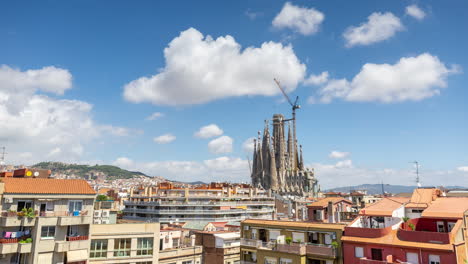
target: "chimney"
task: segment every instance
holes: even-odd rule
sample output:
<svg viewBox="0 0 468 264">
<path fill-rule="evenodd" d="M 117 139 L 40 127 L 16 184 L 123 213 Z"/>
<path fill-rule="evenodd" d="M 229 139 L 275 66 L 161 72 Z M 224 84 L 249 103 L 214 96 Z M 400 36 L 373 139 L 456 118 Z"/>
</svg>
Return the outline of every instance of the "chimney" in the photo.
<svg viewBox="0 0 468 264">
<path fill-rule="evenodd" d="M 328 202 L 328 208 L 327 206 L 328 212 L 328 222 L 330 223 L 334 223 L 334 215 L 333 202 L 331 201 Z"/>
</svg>

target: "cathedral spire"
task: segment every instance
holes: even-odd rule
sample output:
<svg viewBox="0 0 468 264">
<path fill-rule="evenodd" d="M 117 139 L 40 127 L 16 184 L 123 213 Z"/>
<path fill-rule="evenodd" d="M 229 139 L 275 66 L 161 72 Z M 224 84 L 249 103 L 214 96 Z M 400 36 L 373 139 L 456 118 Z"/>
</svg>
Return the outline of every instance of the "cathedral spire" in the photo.
<svg viewBox="0 0 468 264">
<path fill-rule="evenodd" d="M 275 155 L 275 144 L 272 144 L 270 152 L 270 186 L 273 191 L 278 191 L 278 182 L 276 166 Z M 274 142 L 274 138 L 272 136 L 272 142 Z"/>
</svg>

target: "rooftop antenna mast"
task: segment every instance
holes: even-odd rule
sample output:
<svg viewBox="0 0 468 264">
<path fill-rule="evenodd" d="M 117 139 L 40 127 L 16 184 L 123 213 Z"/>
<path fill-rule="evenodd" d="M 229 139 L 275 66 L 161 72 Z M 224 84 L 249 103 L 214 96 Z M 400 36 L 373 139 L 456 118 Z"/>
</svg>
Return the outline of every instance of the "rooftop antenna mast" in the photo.
<svg viewBox="0 0 468 264">
<path fill-rule="evenodd" d="M 415 170 L 416 175 L 416 179 L 417 187 L 421 187 L 420 179 L 419 174 L 419 165 L 418 161 L 414 161 L 413 163 L 415 164 L 416 172 Z"/>
<path fill-rule="evenodd" d="M 279 81 L 275 78 L 274 79 L 274 80 L 277 85 L 288 102 L 291 105 L 292 109 L 292 118 L 283 121 L 288 121 L 292 120 L 293 122 L 293 146 L 294 148 L 293 155 L 295 155 L 296 151 L 297 140 L 296 135 L 296 110 L 301 108 L 301 106 L 297 103 L 300 97 L 296 96 L 296 100 L 293 103 L 282 87 Z M 294 166 L 297 166 L 297 164 L 294 164 Z"/>
</svg>

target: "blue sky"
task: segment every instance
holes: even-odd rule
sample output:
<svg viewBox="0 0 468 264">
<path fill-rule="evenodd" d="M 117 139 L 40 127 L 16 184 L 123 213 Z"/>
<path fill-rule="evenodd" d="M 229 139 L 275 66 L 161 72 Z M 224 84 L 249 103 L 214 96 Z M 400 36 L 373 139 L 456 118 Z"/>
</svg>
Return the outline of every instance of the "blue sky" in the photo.
<svg viewBox="0 0 468 264">
<path fill-rule="evenodd" d="M 172 179 L 248 181 L 248 144 L 243 143 L 263 127 L 263 121 L 276 113 L 290 114 L 290 109 L 275 86 L 273 78 L 279 78 L 292 97 L 299 96 L 302 107 L 298 112 L 298 139 L 303 146 L 305 162 L 314 169 L 323 188 L 358 183 L 380 183 L 414 184 L 410 161 L 419 160 L 424 185 L 449 184 L 468 185 L 467 91 L 463 84 L 467 82 L 468 42 L 466 10 L 468 2 L 456 1 L 282 1 L 137 1 L 78 1 L 8 1 L 0 4 L 0 119 L 1 123 L 0 144 L 7 146 L 7 163 L 32 163 L 44 160 L 113 164 Z M 203 138 L 193 135 L 201 128 L 210 124 Z M 147 120 L 155 112 L 162 114 L 154 120 Z"/>
</svg>

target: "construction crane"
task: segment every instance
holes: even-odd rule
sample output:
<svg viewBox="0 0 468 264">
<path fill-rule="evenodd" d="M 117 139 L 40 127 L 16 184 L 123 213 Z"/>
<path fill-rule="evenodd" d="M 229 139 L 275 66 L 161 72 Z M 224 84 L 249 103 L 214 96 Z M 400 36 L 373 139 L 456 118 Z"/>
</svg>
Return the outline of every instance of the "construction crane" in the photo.
<svg viewBox="0 0 468 264">
<path fill-rule="evenodd" d="M 420 179 L 419 174 L 419 162 L 417 161 L 413 161 L 415 162 L 411 162 L 415 164 L 415 170 L 416 168 L 415 174 L 416 172 L 416 179 L 417 187 L 421 187 Z"/>
<path fill-rule="evenodd" d="M 284 121 L 288 121 L 292 120 L 293 122 L 293 140 L 294 152 L 292 153 L 296 153 L 296 144 L 297 140 L 296 135 L 296 110 L 301 108 L 301 107 L 298 103 L 299 98 L 300 97 L 296 96 L 296 101 L 295 99 L 294 104 L 281 86 L 280 82 L 275 78 L 274 79 L 274 80 L 277 85 L 284 96 L 292 108 L 292 117 L 293 118 L 284 120 Z"/>
</svg>

